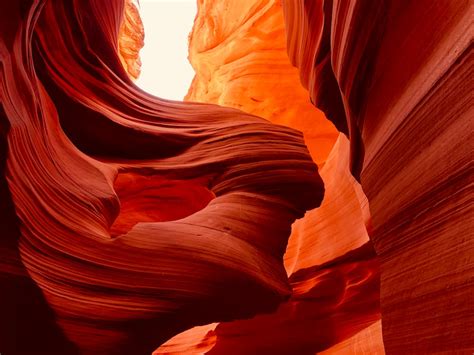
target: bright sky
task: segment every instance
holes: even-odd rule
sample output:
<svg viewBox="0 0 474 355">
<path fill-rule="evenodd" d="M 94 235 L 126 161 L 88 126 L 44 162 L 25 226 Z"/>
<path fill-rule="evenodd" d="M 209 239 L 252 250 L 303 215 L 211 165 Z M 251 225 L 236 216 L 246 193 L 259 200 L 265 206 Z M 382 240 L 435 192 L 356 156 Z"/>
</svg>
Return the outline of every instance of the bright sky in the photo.
<svg viewBox="0 0 474 355">
<path fill-rule="evenodd" d="M 144 90 L 156 96 L 167 99 L 182 100 L 186 94 L 194 75 L 194 71 L 187 58 L 188 54 L 188 35 L 192 28 L 197 9 L 197 0 L 140 0 L 140 12 L 145 32 L 145 44 L 140 53 L 142 64 L 141 74 L 135 83 Z"/>
</svg>

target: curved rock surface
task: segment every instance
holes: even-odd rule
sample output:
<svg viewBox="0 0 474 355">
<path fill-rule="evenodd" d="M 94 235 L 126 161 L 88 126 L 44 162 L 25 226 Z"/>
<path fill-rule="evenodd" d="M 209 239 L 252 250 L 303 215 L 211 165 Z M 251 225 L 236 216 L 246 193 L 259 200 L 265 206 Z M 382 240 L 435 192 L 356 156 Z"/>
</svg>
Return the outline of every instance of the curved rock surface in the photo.
<svg viewBox="0 0 474 355">
<path fill-rule="evenodd" d="M 298 77 L 298 70 L 291 65 L 287 54 L 285 28 L 282 7 L 279 0 L 199 0 L 198 11 L 193 29 L 190 35 L 189 52 L 189 59 L 196 72 L 195 76 L 185 100 L 214 103 L 224 106 L 233 107 L 265 118 L 275 123 L 291 127 L 303 132 L 307 146 L 315 162 L 319 164 L 323 163 L 337 138 L 337 132 L 333 125 L 325 117 L 323 113 L 314 107 L 308 99 L 307 91 L 301 86 Z"/>
<path fill-rule="evenodd" d="M 472 335 L 466 330 L 473 327 L 473 319 L 469 310 L 473 293 L 473 255 L 471 187 L 472 163 L 468 153 L 472 150 L 472 110 L 468 104 L 472 87 L 472 27 L 468 25 L 473 3 L 465 1 L 420 2 L 409 4 L 388 1 L 375 4 L 359 1 L 301 1 L 283 1 L 287 32 L 287 48 L 291 62 L 300 69 L 300 79 L 314 104 L 325 112 L 339 130 L 351 137 L 351 163 L 347 164 L 347 155 L 341 154 L 336 160 L 342 166 L 346 164 L 368 194 L 373 217 L 369 218 L 365 197 L 350 178 L 348 188 L 323 168 L 322 173 L 326 188 L 326 195 L 321 208 L 310 212 L 294 225 L 284 264 L 290 276 L 297 267 L 315 265 L 319 259 L 332 258 L 341 250 L 350 250 L 364 241 L 364 224 L 370 234 L 382 263 L 382 286 L 383 338 L 389 353 L 448 351 L 468 351 L 474 347 Z M 258 34 L 265 33 L 265 21 L 251 21 L 260 18 L 269 19 L 273 2 L 261 2 L 245 11 L 225 12 L 228 20 L 220 23 L 217 16 L 197 22 L 192 38 L 190 57 L 198 74 L 187 98 L 221 103 L 251 111 L 262 108 L 248 102 L 247 90 L 255 84 L 266 89 L 259 92 L 267 100 L 275 94 L 264 80 L 241 80 L 241 73 L 252 73 L 259 64 L 248 59 L 259 56 Z M 325 352 L 365 351 L 384 353 L 379 321 L 329 348 Z M 237 3 L 221 0 L 212 2 L 214 8 L 232 9 Z M 342 207 L 353 205 L 359 217 L 344 215 Z M 347 238 L 352 226 L 360 226 L 360 238 Z M 239 49 L 245 53 L 229 61 L 220 59 L 231 53 L 240 53 Z M 246 331 L 228 324 L 235 337 Z M 287 339 L 289 333 L 273 333 L 277 339 Z M 352 191 L 354 197 L 344 196 L 339 191 Z M 208 48 L 207 37 L 214 38 Z M 259 329 L 265 329 L 268 324 L 261 323 Z M 205 43 L 196 44 L 196 38 Z"/>
<path fill-rule="evenodd" d="M 381 326 L 381 321 L 379 320 L 355 335 L 341 342 L 326 350 L 319 352 L 318 354 L 328 355 L 331 354 L 365 354 L 378 355 L 385 354 L 385 350 L 383 344 Z"/>
<path fill-rule="evenodd" d="M 134 0 L 24 0 L 0 2 L 0 315 L 0 351 L 9 354 L 45 353 L 52 354 L 358 354 L 396 354 L 446 352 L 470 353 L 473 349 L 474 250 L 472 188 L 473 115 L 472 104 L 472 2 L 468 0 L 431 2 L 308 0 L 201 0 L 190 41 L 190 60 L 197 73 L 184 103 L 155 98 L 132 84 L 140 69 L 139 51 L 143 43 L 143 28 Z"/>
<path fill-rule="evenodd" d="M 130 354 L 148 353 L 175 334 L 195 325 L 247 317 L 274 309 L 291 294 L 291 290 L 283 264 L 283 258 L 292 222 L 322 201 L 323 186 L 300 133 L 238 110 L 209 105 L 167 101 L 150 96 L 133 85 L 119 59 L 118 36 L 124 9 L 123 1 L 5 2 L 1 4 L 2 28 L 0 44 L 3 160 L 5 164 L 2 207 L 5 211 L 2 235 L 6 233 L 2 271 L 12 283 L 10 291 L 12 299 L 30 287 L 36 303 L 28 306 L 34 324 L 13 323 L 21 310 L 12 311 L 13 337 L 1 338 L 6 353 L 33 351 Z M 22 342 L 29 326 L 35 327 L 36 338 L 48 337 L 49 344 Z M 18 224 L 8 217 L 17 214 Z M 25 284 L 15 290 L 15 282 Z M 166 203 L 176 197 L 176 203 Z"/>
<path fill-rule="evenodd" d="M 273 354 L 312 354 L 333 349 L 370 349 L 375 354 L 385 354 L 380 332 L 372 327 L 380 317 L 379 304 L 379 267 L 367 234 L 365 220 L 368 225 L 367 202 L 348 169 L 349 141 L 341 134 L 320 174 L 327 182 L 325 196 L 320 208 L 308 212 L 305 217 L 295 223 L 285 256 L 285 265 L 293 292 L 291 298 L 271 314 L 256 316 L 249 320 L 242 320 L 192 329 L 175 337 L 159 348 L 155 354 L 204 353 L 203 349 L 212 354 L 243 354 L 250 353 Z"/>
<path fill-rule="evenodd" d="M 221 323 L 212 334 L 203 329 L 194 329 L 174 338 L 158 349 L 158 353 L 172 352 L 174 348 L 189 353 L 200 352 L 194 341 L 199 338 L 203 347 L 210 341 L 216 345 L 209 353 L 279 353 L 283 354 L 304 353 L 315 353 L 347 339 L 379 319 L 378 265 L 371 254 L 367 230 L 370 220 L 367 201 L 360 186 L 349 172 L 349 141 L 341 134 L 328 157 L 327 147 L 333 145 L 334 140 L 326 141 L 320 112 L 312 108 L 307 91 L 302 88 L 299 77 L 290 66 L 284 47 L 284 19 L 280 2 L 271 0 L 247 2 L 245 7 L 238 0 L 200 1 L 198 13 L 190 39 L 190 60 L 197 71 L 187 99 L 228 105 L 253 113 L 257 112 L 272 121 L 302 130 L 309 145 L 314 160 L 322 166 L 321 175 L 325 184 L 325 196 L 320 208 L 310 211 L 294 224 L 285 256 L 285 265 L 293 289 L 293 296 L 272 315 L 258 316 L 251 320 Z M 357 259 L 351 251 L 364 247 L 370 262 Z M 291 281 L 298 273 L 304 273 L 304 280 Z M 344 298 L 343 293 L 350 294 L 354 291 L 359 296 Z M 326 300 L 333 300 L 342 299 L 338 306 Z M 249 95 L 258 94 L 259 100 L 250 100 Z M 352 275 L 345 274 L 349 263 Z M 383 351 L 381 340 L 377 338 L 381 343 L 376 346 Z M 354 278 L 361 282 L 353 286 Z M 353 313 L 354 308 L 358 308 L 357 314 Z M 192 333 L 196 338 L 188 338 Z M 363 339 L 365 332 L 358 338 Z M 340 258 L 347 254 L 347 259 Z"/>
<path fill-rule="evenodd" d="M 474 298 L 474 255 L 472 187 L 473 166 L 472 153 L 474 147 L 472 97 L 474 86 L 472 67 L 473 58 L 472 43 L 474 32 L 472 25 L 473 4 L 470 0 L 401 2 L 397 1 L 327 1 L 283 0 L 288 34 L 288 52 L 292 62 L 299 67 L 302 82 L 308 89 L 314 104 L 323 110 L 339 129 L 351 137 L 351 171 L 360 182 L 370 204 L 373 229 L 370 235 L 381 264 L 381 303 L 383 339 L 387 353 L 473 352 L 474 338 L 468 329 L 474 329 L 472 302 Z"/>
</svg>

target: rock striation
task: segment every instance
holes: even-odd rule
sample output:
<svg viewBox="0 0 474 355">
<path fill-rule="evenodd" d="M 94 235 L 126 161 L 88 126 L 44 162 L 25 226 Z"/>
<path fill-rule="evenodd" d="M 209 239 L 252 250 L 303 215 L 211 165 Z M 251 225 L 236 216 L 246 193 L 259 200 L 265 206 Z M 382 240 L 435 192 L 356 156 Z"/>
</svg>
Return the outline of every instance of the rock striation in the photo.
<svg viewBox="0 0 474 355">
<path fill-rule="evenodd" d="M 0 350 L 6 354 L 342 354 L 471 353 L 474 348 L 472 301 L 474 297 L 473 136 L 472 0 L 434 1 L 248 0 L 198 0 L 198 12 L 189 41 L 189 59 L 197 73 L 183 103 L 150 96 L 132 82 L 141 74 L 139 52 L 145 36 L 135 0 L 21 0 L 0 2 L 0 342 Z"/>
<path fill-rule="evenodd" d="M 361 333 L 357 339 L 361 344 L 368 333 L 360 331 L 380 320 L 378 287 L 379 279 L 378 264 L 370 244 L 367 229 L 371 224 L 367 200 L 360 186 L 349 171 L 349 140 L 343 135 L 335 136 L 335 127 L 330 127 L 330 135 L 324 134 L 328 121 L 310 102 L 307 91 L 301 86 L 299 75 L 293 69 L 286 53 L 283 10 L 279 1 L 249 1 L 243 8 L 240 2 L 232 0 L 200 2 L 198 12 L 190 39 L 190 60 L 197 73 L 187 95 L 187 100 L 218 103 L 256 113 L 274 122 L 302 130 L 314 161 L 320 165 L 325 187 L 325 196 L 320 207 L 310 211 L 293 225 L 285 256 L 285 266 L 293 291 L 292 297 L 274 313 L 255 317 L 251 320 L 221 323 L 210 332 L 206 329 L 194 329 L 170 340 L 158 349 L 157 353 L 180 351 L 192 353 L 212 342 L 216 345 L 209 353 L 241 354 L 254 352 L 291 354 L 320 352 Z M 379 354 L 384 354 L 381 336 L 368 339 Z M 260 100 L 249 100 L 255 93 Z M 350 275 L 346 273 L 350 267 Z"/>
<path fill-rule="evenodd" d="M 126 354 L 150 353 L 170 337 L 195 325 L 242 318 L 274 309 L 292 293 L 282 261 L 293 221 L 321 202 L 323 186 L 300 133 L 238 110 L 205 104 L 167 101 L 148 95 L 133 84 L 119 57 L 119 34 L 124 12 L 124 1 L 87 0 L 58 2 L 48 1 L 3 2 L 0 6 L 2 28 L 0 44 L 1 66 L 2 178 L 2 237 L 2 277 L 8 280 L 7 300 L 2 306 L 14 309 L 6 315 L 15 328 L 2 337 L 2 352 L 17 353 L 30 351 Z M 17 297 L 26 301 L 31 322 L 21 319 L 25 314 Z M 31 332 L 38 343 L 26 341 Z"/>
<path fill-rule="evenodd" d="M 283 0 L 287 33 L 287 48 L 290 59 L 300 70 L 300 76 L 315 105 L 323 110 L 341 132 L 348 134 L 351 144 L 351 171 L 360 182 L 369 202 L 372 222 L 371 238 L 381 265 L 381 303 L 383 340 L 388 353 L 473 352 L 474 338 L 467 329 L 474 329 L 472 302 L 474 298 L 474 250 L 472 188 L 473 165 L 472 154 L 474 148 L 472 94 L 474 86 L 472 41 L 474 34 L 472 23 L 473 1 L 421 1 L 411 2 L 389 1 L 327 1 Z"/>
<path fill-rule="evenodd" d="M 326 119 L 323 113 L 312 105 L 308 98 L 307 92 L 300 83 L 298 71 L 289 60 L 286 48 L 285 26 L 282 8 L 279 0 L 248 0 L 244 1 L 226 0 L 207 0 L 198 2 L 198 11 L 189 40 L 189 59 L 196 73 L 185 100 L 212 103 L 235 108 L 263 117 L 275 123 L 291 127 L 303 132 L 306 144 L 315 162 L 322 164 L 328 155 L 337 137 L 338 133 L 332 123 Z"/>
</svg>

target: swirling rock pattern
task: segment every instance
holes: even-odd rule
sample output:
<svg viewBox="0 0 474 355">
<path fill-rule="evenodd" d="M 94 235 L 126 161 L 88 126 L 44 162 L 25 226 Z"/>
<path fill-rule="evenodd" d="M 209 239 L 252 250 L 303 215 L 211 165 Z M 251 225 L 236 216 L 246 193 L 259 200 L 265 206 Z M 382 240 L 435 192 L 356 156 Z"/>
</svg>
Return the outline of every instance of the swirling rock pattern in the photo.
<svg viewBox="0 0 474 355">
<path fill-rule="evenodd" d="M 300 68 L 300 75 L 315 105 L 322 109 L 340 130 L 349 134 L 351 142 L 351 171 L 360 182 L 369 202 L 373 229 L 370 235 L 381 264 L 381 296 L 382 330 L 385 347 L 388 353 L 427 353 L 449 351 L 470 353 L 474 347 L 474 338 L 468 329 L 474 329 L 474 315 L 472 306 L 474 297 L 474 250 L 472 189 L 473 113 L 472 109 L 473 75 L 472 71 L 473 7 L 472 1 L 331 1 L 284 0 L 289 56 L 294 64 Z"/>
<path fill-rule="evenodd" d="M 189 59 L 196 73 L 188 93 L 185 99 L 189 101 L 207 102 L 240 109 L 246 112 L 263 117 L 275 123 L 285 125 L 303 132 L 306 144 L 315 162 L 321 165 L 329 154 L 338 134 L 331 122 L 308 100 L 307 92 L 301 85 L 298 78 L 298 70 L 292 66 L 287 55 L 285 29 L 282 7 L 279 0 L 200 0 L 198 4 L 198 11 L 193 29 L 190 35 L 189 52 Z"/>
<path fill-rule="evenodd" d="M 148 95 L 133 85 L 119 59 L 118 36 L 124 11 L 124 1 L 9 1 L 1 4 L 2 28 L 0 45 L 3 159 L 5 163 L 2 207 L 7 213 L 4 218 L 17 214 L 19 223 L 7 219 L 1 231 L 9 237 L 2 249 L 9 258 L 2 260 L 2 274 L 27 280 L 41 302 L 28 306 L 37 323 L 36 337 L 49 336 L 49 351 L 64 353 L 148 353 L 173 335 L 195 325 L 247 317 L 276 308 L 292 292 L 282 262 L 292 222 L 322 201 L 323 186 L 300 133 L 237 110 L 210 105 L 166 101 Z M 6 352 L 43 351 L 42 342 L 31 344 L 21 341 L 28 325 L 16 324 L 13 337 L 1 338 Z"/>
<path fill-rule="evenodd" d="M 325 133 L 324 116 L 310 104 L 307 91 L 302 88 L 298 74 L 291 67 L 285 51 L 284 20 L 280 2 L 271 0 L 249 1 L 243 6 L 240 0 L 199 1 L 198 13 L 190 39 L 190 60 L 197 72 L 186 99 L 223 104 L 261 115 L 276 123 L 281 123 L 303 131 L 314 161 L 322 166 L 321 175 L 325 184 L 325 195 L 321 206 L 306 213 L 305 217 L 294 224 L 285 256 L 285 265 L 293 291 L 292 297 L 275 312 L 246 321 L 227 322 L 211 328 L 195 328 L 172 339 L 158 349 L 157 353 L 199 352 L 211 342 L 215 346 L 209 353 L 226 353 L 313 354 L 345 340 L 349 342 L 353 335 L 379 319 L 378 265 L 370 251 L 367 227 L 371 224 L 367 200 L 360 186 L 349 172 L 349 142 L 343 135 L 339 136 L 328 157 L 328 145 L 333 146 L 334 138 L 328 141 Z M 383 345 L 380 337 L 373 337 L 368 340 L 376 354 L 383 354 Z M 370 261 L 357 259 L 352 251 L 364 246 Z M 364 345 L 363 339 L 370 332 L 360 332 L 358 341 Z M 298 273 L 304 273 L 304 280 L 292 281 Z M 255 93 L 260 100 L 250 100 Z M 349 263 L 351 270 L 350 276 L 346 273 Z M 319 267 L 325 270 L 322 276 Z M 352 312 L 357 307 L 358 314 Z M 357 297 L 349 296 L 356 293 Z"/>
<path fill-rule="evenodd" d="M 285 256 L 285 265 L 293 292 L 291 298 L 271 314 L 257 316 L 251 319 L 210 325 L 206 327 L 194 328 L 175 337 L 159 348 L 155 354 L 204 353 L 203 349 L 212 354 L 242 354 L 251 353 L 274 354 L 312 354 L 323 351 L 330 353 L 339 349 L 366 350 L 374 354 L 385 354 L 380 331 L 379 290 L 379 266 L 367 234 L 366 225 L 370 226 L 367 201 L 349 171 L 349 142 L 345 136 L 341 135 L 321 171 L 321 176 L 324 180 L 326 192 L 320 208 L 312 210 L 294 224 Z"/>
<path fill-rule="evenodd" d="M 474 245 L 472 217 L 472 69 L 472 3 L 468 0 L 434 2 L 294 0 L 198 0 L 199 11 L 190 39 L 190 59 L 197 73 L 186 99 L 205 103 L 167 101 L 146 94 L 131 82 L 139 73 L 139 50 L 143 43 L 143 27 L 132 0 L 23 0 L 0 2 L 0 315 L 0 351 L 5 353 L 96 354 L 170 354 L 210 354 L 419 353 L 446 352 L 469 353 L 474 349 L 472 301 L 474 297 Z M 322 184 L 315 162 L 321 167 Z"/>
</svg>

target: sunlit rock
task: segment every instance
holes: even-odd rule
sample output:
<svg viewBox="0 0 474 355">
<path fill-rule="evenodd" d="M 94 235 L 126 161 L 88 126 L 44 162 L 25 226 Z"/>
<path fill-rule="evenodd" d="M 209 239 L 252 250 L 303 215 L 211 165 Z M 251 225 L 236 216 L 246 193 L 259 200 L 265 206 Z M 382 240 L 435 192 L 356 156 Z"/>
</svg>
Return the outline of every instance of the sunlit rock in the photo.
<svg viewBox="0 0 474 355">
<path fill-rule="evenodd" d="M 141 64 L 139 53 L 144 44 L 144 27 L 135 1 L 131 0 L 125 0 L 125 6 L 118 39 L 118 46 L 120 59 L 123 65 L 132 79 L 137 79 L 140 74 Z"/>
<path fill-rule="evenodd" d="M 333 125 L 324 116 L 321 111 L 315 108 L 308 99 L 307 91 L 301 86 L 298 70 L 291 64 L 286 51 L 286 38 L 282 7 L 279 0 L 206 0 L 198 2 L 198 12 L 190 38 L 189 59 L 195 70 L 196 74 L 185 100 L 212 103 L 237 108 L 249 113 L 263 117 L 275 123 L 284 125 L 300 130 L 304 135 L 306 143 L 315 162 L 319 164 L 323 163 L 330 151 L 337 137 L 337 132 Z"/>
<path fill-rule="evenodd" d="M 341 308 L 350 307 L 353 301 L 350 297 L 344 306 L 331 308 L 321 305 L 322 309 L 317 309 L 321 293 L 327 292 L 329 297 L 338 298 L 337 293 L 351 287 L 351 281 L 340 275 L 337 259 L 363 246 L 370 250 L 367 228 L 371 223 L 367 200 L 360 186 L 351 174 L 349 168 L 349 141 L 341 134 L 328 157 L 328 148 L 332 147 L 335 141 L 334 133 L 327 135 L 328 120 L 312 107 L 307 91 L 302 87 L 299 76 L 291 66 L 286 52 L 283 11 L 278 1 L 260 1 L 248 2 L 244 7 L 240 1 L 223 0 L 201 2 L 193 31 L 190 36 L 190 60 L 196 70 L 196 76 L 186 99 L 207 102 L 212 102 L 242 109 L 250 113 L 258 114 L 276 123 L 284 124 L 302 131 L 309 146 L 313 159 L 322 166 L 321 175 L 325 183 L 325 197 L 320 208 L 307 212 L 304 218 L 295 222 L 285 256 L 285 266 L 289 277 L 305 270 L 316 270 L 321 265 L 328 264 L 328 274 L 334 279 L 329 282 L 325 277 L 316 276 L 319 271 L 309 271 L 303 280 L 293 284 L 293 297 L 273 314 L 256 317 L 252 320 L 221 324 L 216 329 L 216 347 L 209 353 L 247 353 L 253 351 L 268 353 L 314 352 L 322 350 L 349 337 L 379 319 L 378 302 L 378 264 L 373 260 L 369 271 L 355 262 L 353 275 L 367 283 L 358 291 L 366 301 L 350 324 L 340 315 Z M 317 335 L 312 330 L 326 328 L 326 333 Z M 303 298 L 308 301 L 300 305 L 299 298 Z M 328 319 L 332 319 L 332 327 L 328 327 Z M 239 339 L 238 344 L 232 341 L 232 337 Z M 301 308 L 301 312 L 294 312 L 294 308 Z"/>
<path fill-rule="evenodd" d="M 145 93 L 132 82 L 139 74 L 143 29 L 135 2 L 120 0 L 83 0 L 79 1 L 5 1 L 0 3 L 0 258 L 1 303 L 0 352 L 7 354 L 41 353 L 52 354 L 322 354 L 472 352 L 474 249 L 472 214 L 472 56 L 472 3 L 467 0 L 452 1 L 380 2 L 309 0 L 202 0 L 190 40 L 190 60 L 197 73 L 185 102 L 167 101 Z"/>
</svg>

